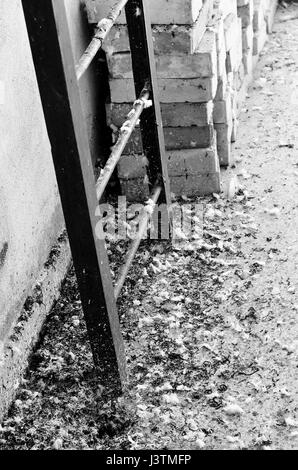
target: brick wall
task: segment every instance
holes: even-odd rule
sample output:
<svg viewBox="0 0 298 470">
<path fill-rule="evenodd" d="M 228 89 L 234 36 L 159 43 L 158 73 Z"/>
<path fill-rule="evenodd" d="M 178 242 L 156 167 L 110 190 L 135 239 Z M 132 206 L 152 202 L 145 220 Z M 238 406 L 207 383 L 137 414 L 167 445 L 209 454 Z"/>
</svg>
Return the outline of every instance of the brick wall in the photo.
<svg viewBox="0 0 298 470">
<path fill-rule="evenodd" d="M 220 191 L 220 166 L 231 165 L 231 143 L 236 140 L 239 114 L 254 67 L 272 26 L 277 0 L 170 0 L 150 0 L 157 71 L 160 88 L 160 96 L 172 192 L 178 195 L 202 195 Z M 105 45 L 110 73 L 111 102 L 107 106 L 108 123 L 117 139 L 118 130 L 135 99 L 125 15 L 122 14 Z M 143 155 L 140 134 L 137 128 L 117 169 L 123 192 L 131 199 L 140 199 L 148 195 L 146 172 L 146 160 Z M 105 16 L 115 1 L 86 0 L 89 22 L 95 23 Z"/>
</svg>

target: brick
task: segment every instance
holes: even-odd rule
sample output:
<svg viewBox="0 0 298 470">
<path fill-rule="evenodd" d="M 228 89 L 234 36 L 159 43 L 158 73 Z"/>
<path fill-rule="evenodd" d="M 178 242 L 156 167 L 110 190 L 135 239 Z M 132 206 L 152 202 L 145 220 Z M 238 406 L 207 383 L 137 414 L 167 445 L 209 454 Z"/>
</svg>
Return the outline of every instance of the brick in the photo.
<svg viewBox="0 0 298 470">
<path fill-rule="evenodd" d="M 217 13 L 218 14 L 214 14 L 210 20 L 207 25 L 207 28 L 215 33 L 216 37 L 216 41 L 217 49 L 218 51 L 221 46 L 224 39 L 224 23 L 222 15 Z"/>
<path fill-rule="evenodd" d="M 171 192 L 177 196 L 189 196 L 187 197 L 209 195 L 220 192 L 221 188 L 220 179 L 220 173 L 199 174 L 188 176 L 176 176 L 170 177 L 170 184 Z M 140 179 L 126 180 L 120 180 L 122 194 L 126 195 L 127 200 L 131 202 L 138 202 L 147 200 L 149 196 L 149 190 L 148 185 L 143 179 L 139 178 Z"/>
<path fill-rule="evenodd" d="M 225 71 L 224 73 L 218 80 L 217 90 L 216 92 L 215 101 L 223 100 L 226 92 L 228 82 L 227 79 L 227 75 Z"/>
<path fill-rule="evenodd" d="M 253 71 L 253 65 L 252 54 L 252 50 L 248 50 L 248 52 L 243 54 L 243 56 L 242 58 L 244 67 L 245 75 L 251 75 Z"/>
<path fill-rule="evenodd" d="M 219 162 L 217 152 L 215 146 L 204 149 L 194 149 L 174 150 L 166 152 L 168 160 L 168 170 L 170 176 L 188 176 L 198 174 L 206 174 L 219 172 Z M 118 177 L 123 180 L 136 179 L 140 179 L 145 177 L 147 164 L 146 159 L 143 155 L 126 155 L 122 156 L 118 165 Z"/>
<path fill-rule="evenodd" d="M 225 20 L 224 23 L 224 31 L 225 43 L 226 51 L 228 51 L 234 46 L 236 39 L 238 35 L 238 19 L 237 15 L 230 14 Z"/>
<path fill-rule="evenodd" d="M 171 0 L 170 2 L 167 0 L 150 0 L 150 15 L 152 24 L 191 24 L 195 22 L 202 8 L 203 3 L 202 0 Z M 115 0 L 85 0 L 89 23 L 96 23 L 108 15 L 111 8 L 115 4 Z M 125 24 L 126 20 L 124 12 L 120 16 L 117 21 L 118 24 Z"/>
<path fill-rule="evenodd" d="M 162 113 L 163 125 L 172 127 L 177 126 L 206 126 L 212 122 L 213 110 L 213 103 L 214 102 L 210 101 L 206 103 L 178 103 L 162 104 Z"/>
<path fill-rule="evenodd" d="M 118 177 L 124 180 L 143 178 L 146 176 L 147 160 L 143 155 L 122 155 L 118 164 L 117 169 L 118 173 Z"/>
<path fill-rule="evenodd" d="M 254 4 L 253 23 L 253 29 L 255 33 L 259 33 L 260 31 L 266 23 L 265 16 L 266 13 L 263 0 L 254 0 Z M 267 27 L 266 25 L 266 29 L 267 31 Z"/>
<path fill-rule="evenodd" d="M 168 160 L 168 168 L 170 177 L 177 176 L 189 176 L 199 174 L 206 174 L 219 172 L 219 165 L 218 156 L 215 148 L 210 147 L 212 148 L 177 151 L 167 152 Z"/>
<path fill-rule="evenodd" d="M 175 150 L 204 148 L 212 145 L 214 138 L 213 126 L 197 127 L 164 128 L 164 134 L 166 150 Z M 132 137 L 132 138 L 123 153 L 142 153 L 142 145 L 140 132 L 136 130 Z"/>
<path fill-rule="evenodd" d="M 149 186 L 146 180 L 142 177 L 143 178 L 136 178 L 127 180 L 125 179 L 119 179 L 122 194 L 126 196 L 127 201 L 132 202 L 143 202 L 149 199 L 150 193 Z"/>
<path fill-rule="evenodd" d="M 242 49 L 244 53 L 253 48 L 253 38 L 254 34 L 253 31 L 252 24 L 245 28 L 242 28 Z"/>
<path fill-rule="evenodd" d="M 266 42 L 267 38 L 267 30 L 266 26 L 263 26 L 263 27 L 258 33 L 254 35 L 253 44 L 253 54 L 254 56 L 258 56 L 262 50 Z"/>
<path fill-rule="evenodd" d="M 220 165 L 221 166 L 229 166 L 232 161 L 231 149 L 232 129 L 232 124 L 228 125 L 224 124 L 215 124 L 216 133 L 217 137 L 217 149 Z"/>
<path fill-rule="evenodd" d="M 238 99 L 239 97 L 238 92 L 236 93 L 231 93 L 231 98 L 232 118 L 232 124 L 231 143 L 236 142 L 238 129 L 239 124 L 238 117 L 238 112 L 237 108 L 238 104 Z"/>
<path fill-rule="evenodd" d="M 237 93 L 236 97 L 237 97 L 234 108 L 235 110 L 237 120 L 238 119 L 240 115 L 241 111 L 243 107 L 243 103 L 244 103 L 247 97 L 247 95 L 248 87 L 252 80 L 252 75 L 247 75 L 244 80 L 240 89 Z"/>
<path fill-rule="evenodd" d="M 227 92 L 223 100 L 215 101 L 214 104 L 214 123 L 217 124 L 228 124 L 233 121 L 232 120 L 232 106 L 231 93 Z"/>
<path fill-rule="evenodd" d="M 254 1 L 250 0 L 244 5 L 240 6 L 239 5 L 237 11 L 238 17 L 240 17 L 242 21 L 242 28 L 246 28 L 251 25 L 252 25 L 253 17 L 254 13 L 253 2 Z"/>
<path fill-rule="evenodd" d="M 201 41 L 198 47 L 195 51 L 193 55 L 199 62 L 199 66 L 202 70 L 203 73 L 202 76 L 209 77 L 217 74 L 217 57 L 216 38 L 216 33 L 210 30 L 207 30 L 203 36 Z"/>
<path fill-rule="evenodd" d="M 227 74 L 227 85 L 233 89 L 234 85 L 234 73 L 233 71 L 228 73 Z"/>
<path fill-rule="evenodd" d="M 227 54 L 224 43 L 223 42 L 220 50 L 219 50 L 217 55 L 218 59 L 217 63 L 218 75 L 219 78 L 224 76 L 223 75 L 226 73 L 226 54 Z"/>
<path fill-rule="evenodd" d="M 160 55 L 156 57 L 156 62 L 157 74 L 159 78 L 203 78 L 212 76 L 217 73 L 217 60 L 215 34 L 210 31 L 206 31 L 199 45 L 194 54 L 176 55 Z M 122 78 L 133 78 L 132 65 L 130 53 L 117 53 L 107 56 L 110 76 L 117 79 Z"/>
<path fill-rule="evenodd" d="M 175 194 L 177 197 L 182 196 L 186 196 L 190 197 L 195 196 L 200 196 L 207 195 L 215 193 L 219 193 L 221 189 L 220 180 L 220 173 L 211 173 L 209 174 L 200 174 L 189 176 L 175 176 L 170 178 L 170 182 L 171 192 Z"/>
<path fill-rule="evenodd" d="M 192 54 L 197 48 L 206 30 L 206 26 L 212 15 L 213 9 L 213 0 L 209 0 L 204 2 L 203 6 L 195 23 L 188 25 L 167 24 L 163 25 L 154 24 L 152 27 L 152 33 L 155 53 L 156 55 L 171 54 L 175 55 Z M 103 48 L 110 54 L 120 52 L 129 52 L 130 48 L 128 34 L 126 25 L 115 25 L 112 29 L 105 41 Z"/>
<path fill-rule="evenodd" d="M 266 11 L 265 16 L 265 18 L 267 26 L 267 33 L 269 34 L 273 33 L 272 32 L 274 21 L 275 14 L 278 6 L 278 0 L 269 0 Z"/>
<path fill-rule="evenodd" d="M 190 102 L 197 103 L 212 101 L 215 96 L 217 87 L 217 76 L 194 79 L 159 79 L 159 88 L 160 102 L 165 103 Z M 135 93 L 133 79 L 113 79 L 110 81 L 111 97 L 112 102 L 119 103 L 127 103 L 135 100 Z"/>
<path fill-rule="evenodd" d="M 237 139 L 237 135 L 238 131 L 239 123 L 238 119 L 234 119 L 233 122 L 232 126 L 231 139 L 231 143 L 235 143 Z"/>
<path fill-rule="evenodd" d="M 242 85 L 246 74 L 243 62 L 242 62 L 239 67 L 237 71 L 234 74 L 234 84 L 233 86 L 234 90 L 239 91 Z"/>
<path fill-rule="evenodd" d="M 161 106 L 163 125 L 166 127 L 176 127 L 205 126 L 211 123 L 213 119 L 213 102 L 209 101 L 208 103 L 162 103 Z M 120 128 L 125 121 L 129 112 L 132 108 L 132 103 L 113 103 L 107 106 L 107 118 L 108 124 L 112 124 L 119 128 Z"/>
<path fill-rule="evenodd" d="M 237 15 L 237 1 L 235 0 L 215 0 L 214 2 L 214 6 L 215 10 L 219 13 L 225 18 L 230 14 Z"/>
<path fill-rule="evenodd" d="M 212 19 L 208 24 L 208 29 L 214 32 L 216 39 L 217 61 L 217 70 L 218 76 L 222 76 L 225 70 L 225 66 L 226 50 L 225 46 L 224 25 L 223 19 L 220 15 L 215 15 Z"/>
<path fill-rule="evenodd" d="M 206 148 L 213 144 L 214 140 L 214 136 L 213 125 L 201 127 L 196 126 L 190 127 L 163 127 L 166 150 L 192 149 L 195 148 Z M 143 151 L 141 135 L 140 129 L 135 129 L 129 141 L 124 150 L 123 154 L 142 154 Z"/>
<path fill-rule="evenodd" d="M 234 37 L 234 41 L 229 41 L 230 48 L 227 52 L 226 57 L 226 69 L 228 73 L 235 71 L 239 68 L 242 60 L 242 36 L 241 19 L 238 17 L 236 21 L 237 26 L 236 30 L 233 25 Z"/>
<path fill-rule="evenodd" d="M 205 149 L 197 149 L 167 152 L 167 156 L 169 161 L 169 172 L 171 187 L 171 191 L 177 195 L 202 195 L 220 191 L 220 176 L 218 156 L 215 148 L 209 148 Z M 123 194 L 125 194 L 130 201 L 141 201 L 147 199 L 149 195 L 149 190 L 146 175 L 146 159 L 142 156 L 128 155 L 130 156 L 122 156 L 118 166 L 118 175 Z"/>
</svg>

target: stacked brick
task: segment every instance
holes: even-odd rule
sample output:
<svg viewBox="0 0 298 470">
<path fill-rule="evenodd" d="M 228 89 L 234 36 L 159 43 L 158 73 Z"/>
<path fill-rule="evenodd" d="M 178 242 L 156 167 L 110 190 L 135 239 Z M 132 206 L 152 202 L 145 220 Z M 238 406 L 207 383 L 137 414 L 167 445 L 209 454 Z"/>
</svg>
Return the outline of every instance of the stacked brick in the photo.
<svg viewBox="0 0 298 470">
<path fill-rule="evenodd" d="M 205 194 L 220 191 L 220 172 L 213 121 L 213 103 L 217 86 L 217 57 L 215 33 L 206 29 L 213 13 L 213 0 L 171 0 L 151 0 L 150 4 L 157 72 L 160 89 L 160 97 L 172 192 L 177 195 L 186 194 Z M 124 14 L 114 28 L 105 45 L 110 75 L 111 102 L 107 108 L 108 121 L 116 136 L 135 98 L 129 44 Z M 142 154 L 141 135 L 137 128 L 118 166 L 118 175 L 124 192 L 132 199 L 140 198 L 141 194 L 148 193 L 145 189 L 146 183 L 146 160 Z M 89 2 L 89 12 L 93 11 L 97 14 L 91 21 L 97 20 L 105 14 L 108 2 Z"/>
<path fill-rule="evenodd" d="M 217 148 L 221 166 L 227 166 L 231 164 L 231 145 L 236 139 L 239 113 L 246 94 L 248 85 L 252 78 L 252 72 L 267 38 L 267 34 L 271 31 L 278 0 L 214 0 L 214 14 L 209 26 L 212 30 L 216 31 L 217 39 L 217 50 L 219 67 L 217 92 L 214 102 L 214 123 L 217 134 Z"/>
<path fill-rule="evenodd" d="M 247 86 L 251 79 L 253 67 L 272 27 L 277 0 L 150 0 L 151 18 L 162 113 L 172 192 L 178 195 L 198 195 L 220 191 L 220 166 L 228 166 L 231 162 L 231 144 L 236 138 L 239 111 L 246 94 Z M 116 136 L 135 99 L 128 35 L 123 13 L 105 45 L 110 75 L 111 102 L 107 107 L 108 122 Z M 148 194 L 146 179 L 146 160 L 143 155 L 140 132 L 137 128 L 118 166 L 118 175 L 124 192 L 132 199 L 140 199 Z M 115 1 L 85 0 L 90 22 L 95 23 L 105 16 Z"/>
<path fill-rule="evenodd" d="M 272 28 L 274 17 L 274 7 L 276 7 L 277 1 L 275 0 L 254 0 L 253 25 L 253 48 L 254 62 L 256 62 L 259 55 L 263 48 L 266 41 L 267 34 L 272 32 Z"/>
<path fill-rule="evenodd" d="M 237 0 L 216 0 L 214 6 L 214 15 L 212 20 L 209 24 L 209 28 L 216 32 L 217 44 L 218 68 L 218 81 L 217 92 L 214 101 L 214 124 L 217 135 L 217 148 L 221 166 L 228 166 L 231 162 L 231 141 L 235 139 L 236 129 L 236 117 L 234 112 L 234 108 L 236 79 L 240 69 L 242 61 L 242 41 L 241 20 L 237 15 Z"/>
</svg>

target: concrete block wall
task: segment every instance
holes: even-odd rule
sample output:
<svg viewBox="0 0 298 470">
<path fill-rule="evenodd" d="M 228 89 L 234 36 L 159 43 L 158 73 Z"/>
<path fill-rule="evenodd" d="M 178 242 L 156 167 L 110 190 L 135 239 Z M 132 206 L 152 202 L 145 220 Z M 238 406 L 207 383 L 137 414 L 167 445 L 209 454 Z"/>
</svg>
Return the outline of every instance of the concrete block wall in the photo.
<svg viewBox="0 0 298 470">
<path fill-rule="evenodd" d="M 150 0 L 150 6 L 157 72 L 160 88 L 160 96 L 172 192 L 178 195 L 198 195 L 220 191 L 220 168 L 231 164 L 231 143 L 236 140 L 239 114 L 254 67 L 272 26 L 278 0 L 171 0 Z M 105 44 L 110 75 L 111 102 L 107 106 L 108 125 L 113 129 L 115 139 L 135 98 L 128 37 L 123 13 Z M 136 130 L 118 167 L 118 174 L 123 191 L 132 200 L 148 196 L 146 172 L 146 160 L 143 155 L 140 132 Z M 86 0 L 89 21 L 95 23 L 106 15 L 114 1 Z"/>
</svg>

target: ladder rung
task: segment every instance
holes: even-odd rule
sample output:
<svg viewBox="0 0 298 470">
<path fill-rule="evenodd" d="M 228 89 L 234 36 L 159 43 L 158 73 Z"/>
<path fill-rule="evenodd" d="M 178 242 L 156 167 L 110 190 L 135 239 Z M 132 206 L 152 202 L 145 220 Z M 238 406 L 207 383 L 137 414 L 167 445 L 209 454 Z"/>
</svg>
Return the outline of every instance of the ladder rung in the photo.
<svg viewBox="0 0 298 470">
<path fill-rule="evenodd" d="M 100 201 L 116 166 L 120 159 L 123 151 L 132 133 L 138 122 L 140 116 L 150 95 L 148 89 L 143 89 L 140 98 L 135 103 L 131 112 L 128 116 L 132 113 L 132 115 L 124 124 L 120 131 L 120 135 L 116 143 L 113 148 L 112 152 L 101 174 L 96 183 L 96 192 L 98 200 Z"/>
<path fill-rule="evenodd" d="M 76 67 L 76 72 L 77 80 L 79 80 L 88 68 L 91 63 L 99 50 L 101 49 L 103 42 L 109 33 L 115 22 L 121 13 L 122 10 L 125 6 L 128 0 L 120 0 L 117 4 L 113 6 L 109 13 L 107 17 L 103 19 L 97 24 L 95 33 L 92 40 L 80 59 L 78 64 Z"/>
<path fill-rule="evenodd" d="M 127 256 L 126 262 L 121 269 L 119 276 L 116 282 L 114 290 L 114 294 L 116 299 L 117 300 L 124 284 L 131 265 L 133 261 L 143 237 L 144 233 L 148 226 L 148 222 L 152 212 L 151 210 L 144 209 L 140 223 L 139 230 L 136 236 L 133 241 Z M 153 209 L 156 204 L 158 200 L 162 190 L 162 186 L 156 186 L 150 198 L 152 202 L 152 207 L 150 204 L 150 208 Z"/>
</svg>

